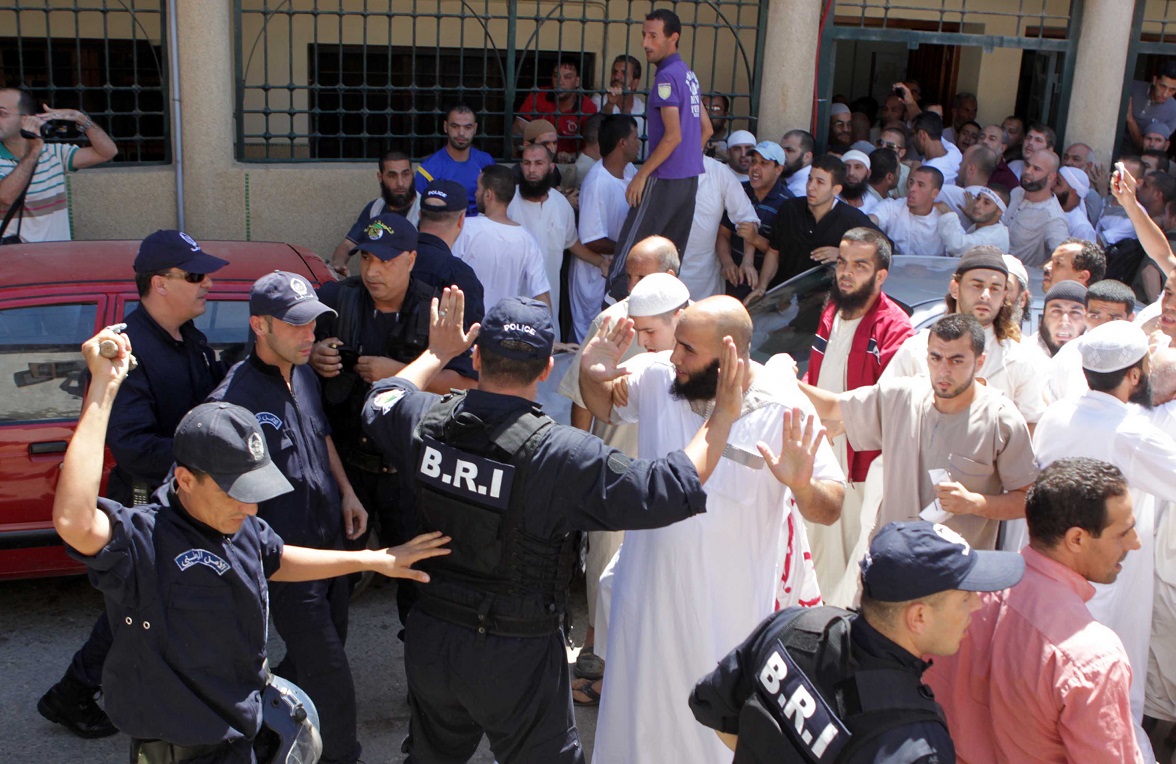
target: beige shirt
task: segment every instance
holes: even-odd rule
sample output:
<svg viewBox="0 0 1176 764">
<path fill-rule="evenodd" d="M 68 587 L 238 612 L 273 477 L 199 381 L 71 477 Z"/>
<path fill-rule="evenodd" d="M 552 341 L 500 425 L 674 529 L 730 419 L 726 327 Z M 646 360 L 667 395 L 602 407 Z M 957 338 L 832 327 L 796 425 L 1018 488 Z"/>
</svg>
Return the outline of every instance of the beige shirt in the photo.
<svg viewBox="0 0 1176 764">
<path fill-rule="evenodd" d="M 916 520 L 919 512 L 937 497 L 927 471 L 937 468 L 945 469 L 968 490 L 990 496 L 1025 487 L 1034 481 L 1038 473 L 1026 421 L 1007 397 L 982 385 L 977 386 L 975 398 L 967 410 L 949 415 L 935 410 L 932 387 L 925 378 L 881 379 L 876 386 L 859 388 L 841 395 L 841 408 L 850 446 L 856 450 L 881 450 L 886 454 L 883 466 L 884 495 L 877 525 L 878 529 L 892 521 Z M 999 521 L 971 515 L 955 515 L 946 523 L 977 549 L 995 549 Z"/>
</svg>

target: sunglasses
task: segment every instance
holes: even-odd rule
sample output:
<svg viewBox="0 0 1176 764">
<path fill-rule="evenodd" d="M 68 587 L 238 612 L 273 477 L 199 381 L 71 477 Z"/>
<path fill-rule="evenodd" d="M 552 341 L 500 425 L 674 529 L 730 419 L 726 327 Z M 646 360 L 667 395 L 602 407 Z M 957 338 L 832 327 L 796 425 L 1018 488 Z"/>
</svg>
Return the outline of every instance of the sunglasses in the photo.
<svg viewBox="0 0 1176 764">
<path fill-rule="evenodd" d="M 201 273 L 182 272 L 178 273 L 168 273 L 167 278 L 181 278 L 189 283 L 195 284 L 203 282 L 206 278 L 206 274 Z"/>
<path fill-rule="evenodd" d="M 882 140 L 875 141 L 875 145 L 880 148 L 885 148 L 896 149 L 900 147 L 898 145 L 892 142 L 889 142 Z"/>
</svg>

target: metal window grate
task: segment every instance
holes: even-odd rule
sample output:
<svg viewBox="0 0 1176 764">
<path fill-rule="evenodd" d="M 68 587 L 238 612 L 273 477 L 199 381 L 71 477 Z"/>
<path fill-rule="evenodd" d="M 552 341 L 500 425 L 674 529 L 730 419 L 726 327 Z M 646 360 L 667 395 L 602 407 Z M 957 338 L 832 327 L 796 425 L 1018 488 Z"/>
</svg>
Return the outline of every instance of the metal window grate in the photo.
<svg viewBox="0 0 1176 764">
<path fill-rule="evenodd" d="M 1139 0 L 1144 6 L 1139 39 L 1144 46 L 1139 52 L 1173 56 L 1176 52 L 1176 15 L 1176 0 Z"/>
<path fill-rule="evenodd" d="M 642 63 L 642 92 L 653 79 L 641 48 L 641 24 L 654 5 L 647 0 L 341 0 L 235 0 L 237 44 L 237 155 L 243 161 L 351 160 L 376 157 L 393 145 L 420 159 L 437 150 L 443 139 L 440 128 L 448 106 L 467 102 L 479 116 L 479 134 L 474 144 L 502 160 L 512 157 L 511 124 L 526 95 L 539 88 L 549 87 L 555 62 L 563 57 L 579 62 L 582 89 L 589 97 L 607 86 L 612 62 L 618 55 L 631 54 Z M 755 126 L 767 0 L 681 0 L 670 5 L 683 21 L 682 56 L 697 73 L 706 92 L 726 95 L 731 103 L 732 129 Z"/>
<path fill-rule="evenodd" d="M 1038 40 L 1056 38 L 1058 30 L 1067 30 L 1071 20 L 1070 0 L 837 0 L 834 7 L 837 24 L 842 27 L 916 29 L 925 32 L 958 33 Z"/>
<path fill-rule="evenodd" d="M 166 54 L 163 47 L 164 17 L 163 0 L 0 0 L 0 87 L 25 87 L 40 100 L 57 108 L 75 108 L 86 112 L 111 135 L 120 149 L 115 161 L 129 165 L 170 162 L 169 119 L 167 112 Z"/>
</svg>

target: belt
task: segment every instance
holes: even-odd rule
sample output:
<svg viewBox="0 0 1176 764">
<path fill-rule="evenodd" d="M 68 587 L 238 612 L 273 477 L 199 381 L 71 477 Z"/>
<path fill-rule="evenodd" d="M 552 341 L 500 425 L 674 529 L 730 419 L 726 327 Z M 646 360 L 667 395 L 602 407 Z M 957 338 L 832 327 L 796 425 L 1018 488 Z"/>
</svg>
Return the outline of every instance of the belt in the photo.
<svg viewBox="0 0 1176 764">
<path fill-rule="evenodd" d="M 226 741 L 215 744 L 191 746 L 182 746 L 159 740 L 152 740 L 132 739 L 132 750 L 134 754 L 134 761 L 138 764 L 173 764 L 227 750 L 230 744 Z"/>
<path fill-rule="evenodd" d="M 559 613 L 548 616 L 533 618 L 516 618 L 483 613 L 476 609 L 423 594 L 415 606 L 427 614 L 441 620 L 471 629 L 482 635 L 491 635 L 511 637 L 533 637 L 546 636 L 559 630 L 563 622 L 563 614 Z"/>
<path fill-rule="evenodd" d="M 355 450 L 339 450 L 340 459 L 347 464 L 363 471 L 375 474 L 397 474 L 395 466 L 384 461 L 382 457 L 376 454 L 371 454 Z"/>
</svg>

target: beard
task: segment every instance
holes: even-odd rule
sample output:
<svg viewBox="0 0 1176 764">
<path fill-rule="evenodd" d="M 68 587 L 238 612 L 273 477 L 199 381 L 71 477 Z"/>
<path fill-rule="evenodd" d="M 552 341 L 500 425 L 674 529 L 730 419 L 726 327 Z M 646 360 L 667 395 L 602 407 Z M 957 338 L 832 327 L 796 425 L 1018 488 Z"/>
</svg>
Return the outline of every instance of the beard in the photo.
<svg viewBox="0 0 1176 764">
<path fill-rule="evenodd" d="M 1146 375 L 1142 375 L 1140 381 L 1132 391 L 1128 398 L 1128 402 L 1137 404 L 1148 410 L 1153 409 L 1152 388 L 1150 382 L 1150 378 Z"/>
<path fill-rule="evenodd" d="M 843 184 L 841 196 L 847 201 L 860 199 L 865 195 L 867 188 L 867 179 L 852 185 L 848 180 Z"/>
<path fill-rule="evenodd" d="M 1037 181 L 1029 181 L 1024 178 L 1022 178 L 1020 185 L 1027 192 L 1037 192 L 1042 190 L 1045 188 L 1048 178 L 1044 178 Z"/>
<path fill-rule="evenodd" d="M 719 378 L 719 361 L 716 359 L 703 370 L 689 376 L 684 382 L 675 377 L 670 389 L 671 396 L 678 400 L 695 401 L 710 401 L 716 397 Z"/>
<path fill-rule="evenodd" d="M 853 312 L 863 308 L 873 295 L 873 283 L 872 279 L 853 292 L 845 293 L 841 292 L 839 283 L 835 282 L 829 294 L 829 300 L 839 312 Z"/>
<path fill-rule="evenodd" d="M 1052 358 L 1062 346 L 1054 341 L 1046 327 L 1043 321 L 1039 326 L 1038 332 L 1039 336 L 1049 350 Z"/>
<path fill-rule="evenodd" d="M 410 186 L 406 192 L 400 193 L 395 193 L 391 191 L 382 183 L 380 183 L 380 189 L 381 197 L 389 209 L 393 211 L 407 210 L 411 205 L 416 195 L 416 191 L 414 186 Z"/>
<path fill-rule="evenodd" d="M 550 171 L 539 180 L 534 182 L 528 180 L 524 177 L 520 178 L 518 186 L 518 190 L 520 194 L 524 199 L 533 200 L 542 198 L 549 192 L 553 185 Z"/>
</svg>

